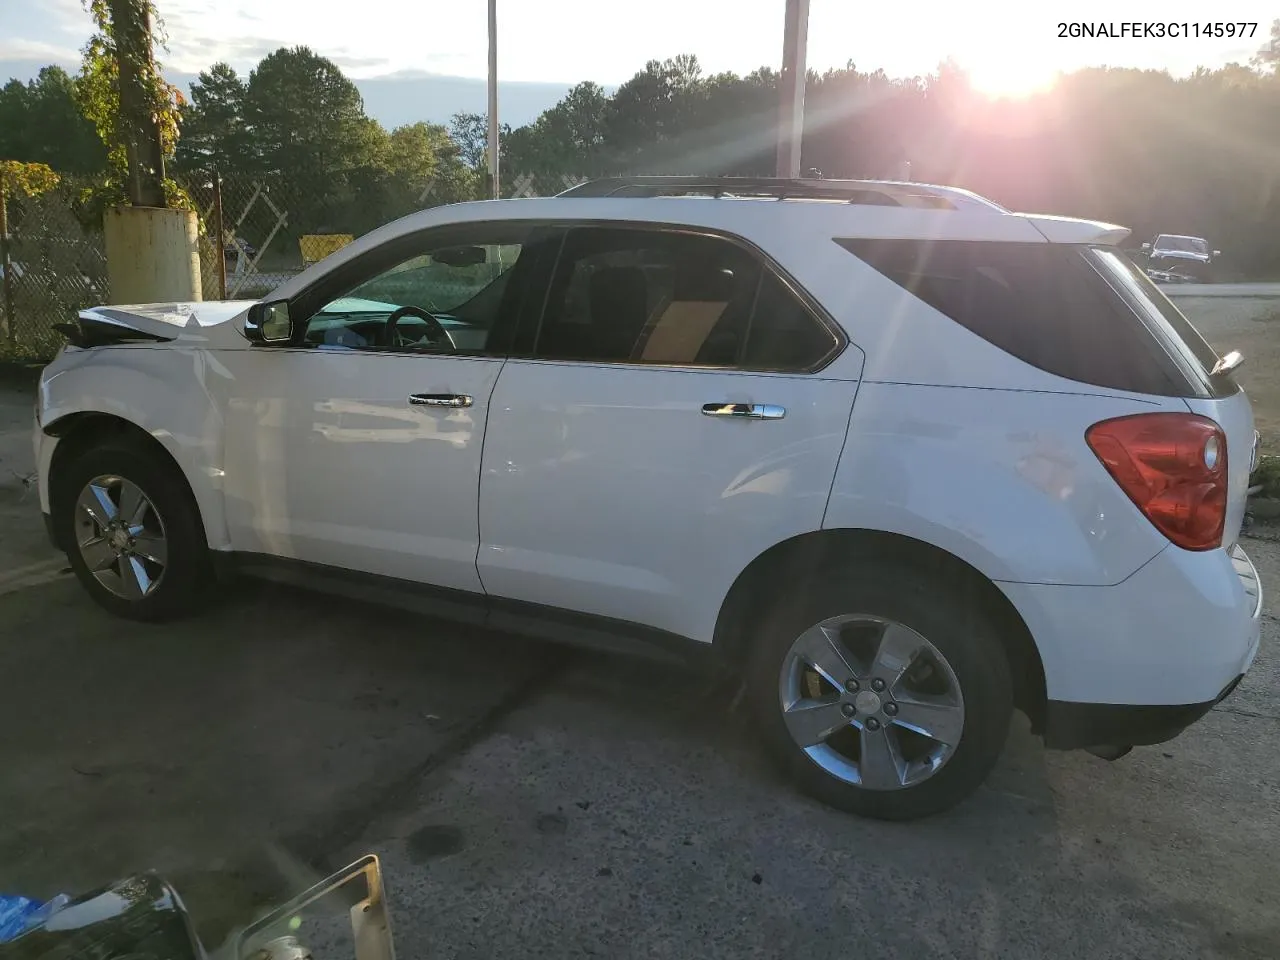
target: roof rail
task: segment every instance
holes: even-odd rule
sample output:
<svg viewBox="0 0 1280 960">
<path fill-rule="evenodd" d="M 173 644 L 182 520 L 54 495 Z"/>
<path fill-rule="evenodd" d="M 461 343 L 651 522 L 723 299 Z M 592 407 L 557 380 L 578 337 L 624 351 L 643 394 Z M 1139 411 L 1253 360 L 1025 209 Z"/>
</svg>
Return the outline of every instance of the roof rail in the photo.
<svg viewBox="0 0 1280 960">
<path fill-rule="evenodd" d="M 951 210 L 976 209 L 1006 213 L 1004 208 L 978 195 L 962 189 L 907 182 L 860 180 L 796 179 L 743 177 L 637 176 L 601 178 L 584 182 L 558 195 L 573 198 L 604 198 L 708 195 L 714 197 L 833 200 L 857 204 Z"/>
</svg>

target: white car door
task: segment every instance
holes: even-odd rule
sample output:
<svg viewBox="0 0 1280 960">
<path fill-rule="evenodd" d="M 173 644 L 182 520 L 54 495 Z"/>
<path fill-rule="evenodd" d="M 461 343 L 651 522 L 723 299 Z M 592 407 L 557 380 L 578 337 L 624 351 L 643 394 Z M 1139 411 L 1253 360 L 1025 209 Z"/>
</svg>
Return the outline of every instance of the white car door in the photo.
<svg viewBox="0 0 1280 960">
<path fill-rule="evenodd" d="M 484 223 L 463 228 L 440 228 L 372 252 L 289 302 L 295 339 L 282 347 L 265 344 L 227 357 L 236 366 L 227 405 L 225 490 L 230 540 L 235 550 L 482 593 L 475 565 L 478 542 L 477 495 L 482 445 L 491 394 L 507 352 L 529 262 L 526 227 Z"/>
<path fill-rule="evenodd" d="M 820 529 L 857 386 L 856 381 L 825 378 L 819 370 L 842 349 L 843 338 L 752 252 L 726 238 L 661 229 L 585 227 L 567 233 L 535 341 L 526 357 L 514 352 L 502 370 L 491 401 L 480 490 L 480 577 L 489 595 L 607 617 L 709 641 L 720 604 L 740 570 L 765 549 L 794 535 Z"/>
</svg>

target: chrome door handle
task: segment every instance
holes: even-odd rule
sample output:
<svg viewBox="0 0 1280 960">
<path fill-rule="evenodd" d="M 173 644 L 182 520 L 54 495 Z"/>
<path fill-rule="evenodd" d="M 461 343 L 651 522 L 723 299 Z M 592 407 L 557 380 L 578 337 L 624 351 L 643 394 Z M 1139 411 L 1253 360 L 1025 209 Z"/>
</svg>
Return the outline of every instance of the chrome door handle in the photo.
<svg viewBox="0 0 1280 960">
<path fill-rule="evenodd" d="M 408 398 L 409 405 L 420 405 L 440 407 L 459 408 L 472 407 L 473 399 L 470 395 L 447 394 L 411 394 Z"/>
<path fill-rule="evenodd" d="M 781 406 L 772 404 L 713 403 L 703 404 L 702 415 L 775 420 L 785 417 L 785 408 Z"/>
</svg>

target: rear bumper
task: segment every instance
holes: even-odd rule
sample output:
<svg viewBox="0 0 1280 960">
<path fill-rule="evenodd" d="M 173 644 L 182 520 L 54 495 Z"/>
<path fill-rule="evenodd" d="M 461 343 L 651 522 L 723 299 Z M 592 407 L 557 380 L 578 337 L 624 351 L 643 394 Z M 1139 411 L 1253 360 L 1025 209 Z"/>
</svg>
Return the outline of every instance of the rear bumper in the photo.
<svg viewBox="0 0 1280 960">
<path fill-rule="evenodd" d="M 1190 552 L 1170 546 L 1120 584 L 1103 587 L 998 583 L 1020 613 L 1039 650 L 1044 670 L 1047 705 L 1043 728 L 1047 744 L 1058 746 L 1131 745 L 1162 742 L 1202 716 L 1250 669 L 1258 650 L 1262 594 L 1256 571 L 1239 545 L 1229 550 Z"/>
<path fill-rule="evenodd" d="M 1162 743 L 1175 738 L 1233 692 L 1243 677 L 1243 673 L 1229 683 L 1215 699 L 1201 703 L 1180 705 L 1138 705 L 1081 703 L 1050 700 L 1047 705 L 1045 719 L 1045 743 L 1047 747 L 1066 750 L 1105 746 L 1138 746 Z"/>
</svg>

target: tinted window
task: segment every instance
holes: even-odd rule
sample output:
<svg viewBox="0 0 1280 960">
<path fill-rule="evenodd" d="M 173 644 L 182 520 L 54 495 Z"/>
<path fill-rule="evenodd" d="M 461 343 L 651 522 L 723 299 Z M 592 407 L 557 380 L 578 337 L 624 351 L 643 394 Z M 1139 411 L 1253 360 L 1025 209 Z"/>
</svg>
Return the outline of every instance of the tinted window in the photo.
<svg viewBox="0 0 1280 960">
<path fill-rule="evenodd" d="M 822 325 L 786 285 L 772 271 L 765 271 L 760 286 L 742 361 L 742 366 L 754 369 L 803 370 L 815 367 L 833 352 L 838 343 L 831 331 Z"/>
<path fill-rule="evenodd" d="M 1098 248 L 1090 254 L 1148 322 L 1161 340 L 1190 368 L 1192 376 L 1201 381 L 1214 396 L 1232 395 L 1240 389 L 1230 373 L 1216 374 L 1212 372 L 1221 358 L 1179 309 L 1150 279 L 1145 272 L 1119 251 L 1109 248 Z"/>
<path fill-rule="evenodd" d="M 808 369 L 831 352 L 837 341 L 784 285 L 748 251 L 717 237 L 656 231 L 587 228 L 569 233 L 549 295 L 535 353 L 541 358 L 627 363 L 740 367 L 759 369 Z"/>
<path fill-rule="evenodd" d="M 1056 244 L 956 241 L 838 240 L 841 245 L 907 291 L 991 343 L 1047 372 L 1093 385 L 1149 394 L 1178 395 L 1186 392 L 1189 385 L 1137 315 L 1088 260 L 1088 248 Z"/>
</svg>

